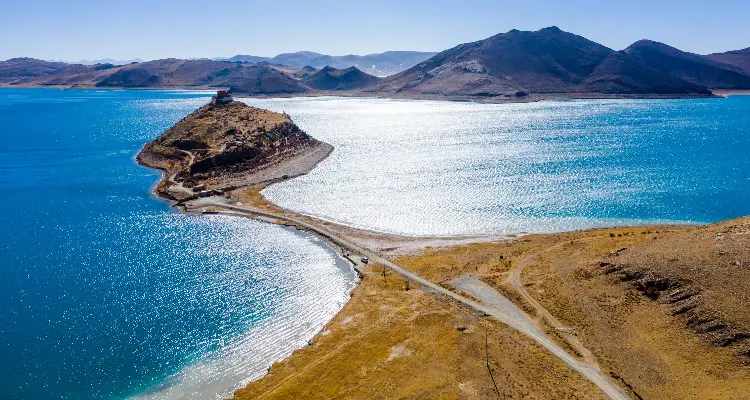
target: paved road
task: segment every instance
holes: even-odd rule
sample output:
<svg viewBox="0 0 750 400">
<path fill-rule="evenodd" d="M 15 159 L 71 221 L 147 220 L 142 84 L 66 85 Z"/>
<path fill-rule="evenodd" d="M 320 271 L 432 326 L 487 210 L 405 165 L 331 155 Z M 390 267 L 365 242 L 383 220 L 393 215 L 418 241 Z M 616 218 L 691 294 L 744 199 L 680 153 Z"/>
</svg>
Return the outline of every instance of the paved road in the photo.
<svg viewBox="0 0 750 400">
<path fill-rule="evenodd" d="M 387 267 L 406 278 L 423 286 L 429 291 L 445 296 L 473 309 L 491 316 L 524 334 L 544 347 L 571 368 L 586 377 L 611 399 L 616 400 L 630 400 L 631 398 L 622 391 L 618 385 L 600 371 L 597 367 L 585 364 L 577 360 L 564 349 L 555 343 L 539 330 L 524 313 L 492 288 L 473 278 L 460 278 L 457 283 L 464 290 L 484 302 L 479 303 L 458 294 L 434 283 L 402 267 L 395 263 L 349 241 L 322 227 L 310 223 L 301 219 L 279 214 L 267 212 L 247 207 L 235 205 L 205 197 L 195 204 L 211 206 L 259 217 L 275 219 L 296 225 L 301 228 L 316 233 L 342 248 L 369 258 L 371 262 Z"/>
</svg>

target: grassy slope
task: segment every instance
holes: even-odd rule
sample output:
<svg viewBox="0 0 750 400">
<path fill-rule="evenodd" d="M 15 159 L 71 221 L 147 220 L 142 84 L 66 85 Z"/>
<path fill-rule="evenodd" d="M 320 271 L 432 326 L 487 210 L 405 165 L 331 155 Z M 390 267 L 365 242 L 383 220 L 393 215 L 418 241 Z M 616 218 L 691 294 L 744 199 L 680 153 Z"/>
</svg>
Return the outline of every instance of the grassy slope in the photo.
<svg viewBox="0 0 750 400">
<path fill-rule="evenodd" d="M 498 398 L 485 365 L 485 331 L 488 335 L 490 364 L 502 398 L 560 399 L 583 399 L 602 398 L 597 389 L 523 336 L 495 321 L 482 318 L 447 301 L 417 289 L 404 290 L 405 280 L 389 273 L 385 283 L 379 267 L 371 266 L 365 272 L 365 278 L 355 290 L 352 299 L 314 340 L 312 345 L 295 352 L 292 357 L 274 365 L 267 376 L 236 392 L 237 399 L 287 399 L 292 398 L 357 399 L 412 398 L 417 399 Z"/>
<path fill-rule="evenodd" d="M 580 341 L 593 352 L 603 369 L 645 399 L 750 399 L 750 369 L 738 362 L 737 346 L 718 347 L 685 325 L 685 320 L 671 314 L 669 304 L 652 300 L 611 274 L 605 274 L 600 262 L 617 258 L 623 263 L 640 263 L 665 275 L 685 269 L 661 263 L 647 265 L 647 261 L 676 258 L 654 257 L 654 253 L 681 255 L 679 266 L 692 264 L 693 275 L 680 274 L 696 283 L 704 282 L 700 300 L 742 328 L 743 315 L 738 307 L 745 297 L 737 296 L 723 302 L 722 289 L 736 290 L 737 285 L 722 285 L 732 273 L 739 285 L 748 281 L 719 263 L 750 265 L 748 218 L 703 227 L 673 226 L 614 228 L 522 237 L 512 243 L 480 243 L 454 247 L 428 248 L 418 255 L 398 257 L 398 263 L 435 282 L 443 282 L 470 273 L 498 289 L 534 317 L 534 309 L 524 302 L 509 282 L 509 272 L 524 263 L 522 278 L 526 290 L 566 326 L 577 328 Z M 379 267 L 372 267 L 342 312 L 314 340 L 314 345 L 294 353 L 290 358 L 274 366 L 271 374 L 238 392 L 238 398 L 441 398 L 497 398 L 484 365 L 484 331 L 488 331 L 490 363 L 503 398 L 596 398 L 601 395 L 590 385 L 518 333 L 492 320 L 477 317 L 451 303 L 414 289 L 404 292 L 404 281 L 389 273 L 386 287 Z M 243 193 L 242 200 L 264 210 L 279 211 L 259 195 L 260 186 Z M 722 258 L 704 256 L 719 240 Z M 548 329 L 551 338 L 564 345 L 565 334 Z M 402 356 L 388 359 L 393 352 Z M 462 334 L 455 328 L 467 327 Z"/>
<path fill-rule="evenodd" d="M 653 243 L 661 244 L 661 250 L 671 249 L 673 245 L 681 245 L 684 253 L 690 253 L 694 241 L 686 242 L 685 238 L 699 236 L 706 232 L 685 227 L 654 227 L 650 228 L 625 228 L 530 236 L 510 244 L 479 244 L 450 249 L 427 250 L 422 256 L 401 258 L 401 263 L 439 282 L 466 273 L 474 274 L 509 295 L 510 299 L 518 299 L 507 280 L 508 272 L 529 255 L 540 254 L 529 262 L 523 274 L 523 281 L 527 291 L 555 316 L 567 325 L 577 327 L 580 339 L 597 357 L 602 366 L 645 399 L 750 399 L 750 369 L 738 363 L 735 349 L 717 347 L 686 327 L 681 319 L 672 315 L 664 304 L 652 301 L 628 285 L 611 276 L 603 275 L 599 261 L 611 258 L 610 253 L 628 246 L 627 252 L 653 251 Z M 716 309 L 724 309 L 718 287 L 704 299 Z M 734 298 L 729 309 L 737 309 Z"/>
</svg>

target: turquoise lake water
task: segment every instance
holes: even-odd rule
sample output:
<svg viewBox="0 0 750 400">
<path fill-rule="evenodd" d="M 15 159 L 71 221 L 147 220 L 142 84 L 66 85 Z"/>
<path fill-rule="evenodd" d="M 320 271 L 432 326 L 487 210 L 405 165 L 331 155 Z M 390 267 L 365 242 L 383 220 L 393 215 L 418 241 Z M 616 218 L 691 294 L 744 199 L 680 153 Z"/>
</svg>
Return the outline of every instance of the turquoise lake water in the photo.
<svg viewBox="0 0 750 400">
<path fill-rule="evenodd" d="M 307 176 L 266 188 L 264 195 L 284 207 L 326 219 L 368 229 L 412 235 L 457 235 L 563 231 L 603 226 L 675 222 L 712 222 L 750 214 L 750 96 L 733 96 L 728 98 L 677 100 L 580 100 L 498 105 L 452 102 L 327 98 L 309 99 L 251 99 L 248 104 L 286 112 L 308 133 L 337 147 L 335 152 Z"/>
<path fill-rule="evenodd" d="M 137 166 L 132 159 L 143 144 L 207 101 L 209 94 L 197 92 L 140 91 L 80 91 L 5 89 L 0 91 L 0 302 L 0 399 L 218 398 L 264 373 L 266 366 L 307 342 L 343 305 L 356 279 L 350 267 L 313 236 L 237 217 L 179 215 L 149 195 L 159 173 Z M 621 224 L 711 222 L 750 214 L 750 96 L 723 99 L 554 101 L 528 104 L 495 105 L 449 102 L 335 98 L 245 99 L 249 104 L 287 113 L 308 133 L 337 147 L 333 154 L 308 175 L 267 188 L 264 194 L 285 207 L 359 227 L 412 235 L 545 232 Z"/>
<path fill-rule="evenodd" d="M 80 91 L 1 89 L 0 98 L 0 254 L 0 399 L 81 399 L 156 398 L 221 398 L 251 379 L 261 376 L 269 365 L 307 342 L 344 304 L 356 279 L 355 272 L 317 239 L 291 230 L 246 219 L 217 216 L 187 216 L 170 211 L 166 204 L 149 196 L 159 173 L 137 166 L 133 159 L 140 147 L 209 99 L 210 93 L 143 91 Z"/>
</svg>

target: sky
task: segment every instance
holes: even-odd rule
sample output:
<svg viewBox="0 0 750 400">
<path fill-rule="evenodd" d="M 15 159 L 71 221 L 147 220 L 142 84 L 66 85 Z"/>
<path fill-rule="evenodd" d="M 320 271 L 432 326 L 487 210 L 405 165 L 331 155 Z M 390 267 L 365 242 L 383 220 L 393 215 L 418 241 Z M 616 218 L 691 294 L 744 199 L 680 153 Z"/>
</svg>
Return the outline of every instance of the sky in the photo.
<svg viewBox="0 0 750 400">
<path fill-rule="evenodd" d="M 554 25 L 618 50 L 644 38 L 660 41 L 687 51 L 705 54 L 750 47 L 750 0 L 595 1 L 585 0 L 554 1 L 533 0 L 495 1 L 475 0 L 384 1 L 274 0 L 256 1 L 218 0 L 153 0 L 97 1 L 81 0 L 0 0 L 0 60 L 23 56 L 43 59 L 72 61 L 111 58 L 125 60 L 136 58 L 147 60 L 170 57 L 184 58 L 221 57 L 243 54 L 273 56 L 280 53 L 307 50 L 333 55 L 366 54 L 392 50 L 440 51 L 459 44 L 479 40 L 511 29 L 534 30 Z"/>
</svg>

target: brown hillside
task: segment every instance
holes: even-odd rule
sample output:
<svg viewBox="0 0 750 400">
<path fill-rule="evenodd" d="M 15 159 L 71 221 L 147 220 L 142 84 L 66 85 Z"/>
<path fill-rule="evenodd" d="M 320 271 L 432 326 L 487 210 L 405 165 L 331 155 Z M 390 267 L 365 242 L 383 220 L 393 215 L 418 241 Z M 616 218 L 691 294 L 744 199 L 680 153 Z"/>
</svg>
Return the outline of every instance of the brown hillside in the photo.
<svg viewBox="0 0 750 400">
<path fill-rule="evenodd" d="M 621 281 L 627 282 L 647 297 L 664 306 L 702 339 L 715 346 L 730 347 L 735 351 L 739 362 L 750 365 L 750 277 L 750 217 L 720 223 L 647 242 L 613 254 L 602 261 L 601 268 Z"/>
<path fill-rule="evenodd" d="M 206 60 L 192 60 L 167 59 L 128 65 L 121 68 L 95 85 L 99 87 L 206 87 L 231 88 L 232 92 L 239 92 L 247 94 L 261 94 L 296 93 L 307 91 L 298 81 L 280 71 L 266 65 L 247 64 Z"/>
<path fill-rule="evenodd" d="M 750 76 L 727 64 L 717 62 L 708 57 L 682 51 L 661 43 L 648 40 L 641 40 L 628 47 L 624 51 L 644 64 L 691 83 L 713 89 L 750 89 Z"/>
<path fill-rule="evenodd" d="M 750 48 L 745 48 L 747 49 L 726 52 L 722 53 L 717 53 L 711 54 L 705 57 L 717 62 L 733 66 L 747 75 L 750 75 Z"/>
<path fill-rule="evenodd" d="M 551 27 L 532 32 L 514 30 L 479 41 L 460 45 L 440 53 L 404 72 L 385 79 L 380 84 L 373 86 L 372 91 L 456 96 L 517 96 L 519 92 L 541 94 L 567 93 L 638 94 L 709 94 L 706 89 L 676 78 L 664 79 L 665 75 L 629 57 L 580 36 L 565 32 L 555 27 Z"/>
<path fill-rule="evenodd" d="M 435 282 L 444 282 L 469 273 L 498 289 L 538 318 L 540 324 L 547 326 L 549 334 L 564 341 L 575 327 L 575 337 L 592 352 L 603 369 L 642 399 L 750 399 L 750 369 L 747 365 L 747 318 L 750 253 L 750 217 L 702 227 L 638 227 L 601 229 L 544 235 L 529 235 L 509 244 L 483 243 L 451 248 L 429 249 L 415 257 L 402 257 L 398 262 Z M 522 266 L 521 281 L 525 290 L 564 325 L 562 330 L 551 328 L 552 323 L 539 315 L 510 282 L 509 273 Z"/>
<path fill-rule="evenodd" d="M 158 138 L 146 144 L 138 156 L 138 161 L 147 166 L 164 170 L 166 175 L 157 188 L 158 193 L 168 198 L 183 199 L 203 190 L 221 188 L 238 184 L 258 183 L 307 172 L 310 163 L 314 163 L 325 157 L 331 150 L 331 146 L 311 138 L 294 124 L 287 115 L 256 108 L 236 101 L 226 104 L 207 104 L 184 118 Z M 292 164 L 287 168 L 273 168 L 286 163 Z M 308 160 L 308 154 L 313 154 L 312 160 Z"/>
<path fill-rule="evenodd" d="M 367 74 L 354 67 L 343 69 L 338 69 L 330 67 L 324 67 L 324 68 L 304 78 L 303 82 L 308 86 L 314 89 L 321 90 L 349 90 L 365 88 L 374 84 L 381 79 Z"/>
</svg>

